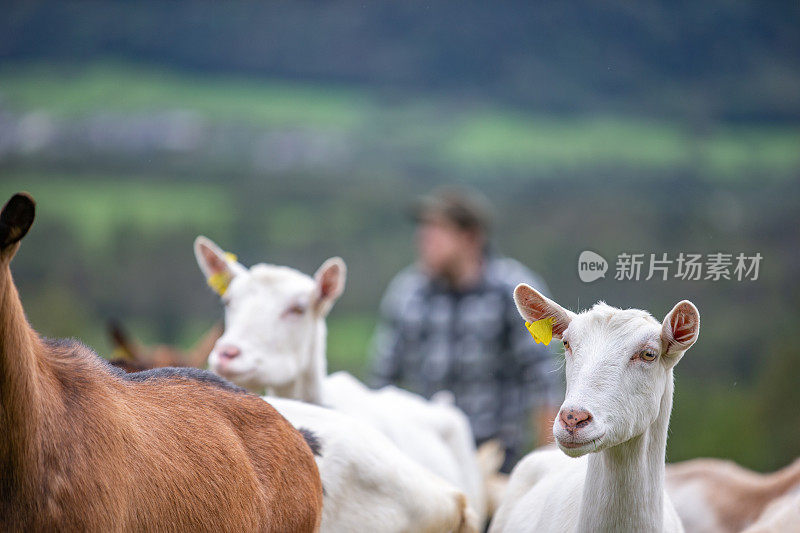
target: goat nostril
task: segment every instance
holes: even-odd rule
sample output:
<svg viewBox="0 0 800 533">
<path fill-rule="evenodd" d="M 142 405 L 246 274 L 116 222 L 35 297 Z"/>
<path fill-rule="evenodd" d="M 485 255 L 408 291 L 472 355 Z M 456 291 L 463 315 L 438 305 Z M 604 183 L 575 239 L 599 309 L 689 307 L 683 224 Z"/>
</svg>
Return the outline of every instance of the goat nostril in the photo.
<svg viewBox="0 0 800 533">
<path fill-rule="evenodd" d="M 576 427 L 580 428 L 584 427 L 590 423 L 592 419 L 592 415 L 587 412 L 583 413 L 584 417 L 580 418 L 577 422 Z"/>
<path fill-rule="evenodd" d="M 562 424 L 567 430 L 571 431 L 575 429 L 584 427 L 590 423 L 592 419 L 592 415 L 587 411 L 583 410 L 570 409 L 566 410 L 562 410 L 560 414 L 560 419 Z"/>
<path fill-rule="evenodd" d="M 233 346 L 224 346 L 220 351 L 220 356 L 225 359 L 232 359 L 237 357 L 241 352 L 237 347 Z"/>
</svg>

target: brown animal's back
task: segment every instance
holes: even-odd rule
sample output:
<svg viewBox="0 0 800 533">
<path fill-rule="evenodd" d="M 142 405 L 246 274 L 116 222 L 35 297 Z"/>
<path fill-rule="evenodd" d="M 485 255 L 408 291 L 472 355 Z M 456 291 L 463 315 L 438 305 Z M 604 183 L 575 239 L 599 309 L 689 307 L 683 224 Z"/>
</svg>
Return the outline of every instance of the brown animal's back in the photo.
<svg viewBox="0 0 800 533">
<path fill-rule="evenodd" d="M 52 399 L 48 419 L 67 423 L 51 423 L 42 433 L 44 500 L 31 518 L 39 529 L 114 531 L 123 530 L 242 531 L 314 531 L 319 525 L 323 492 L 312 453 L 300 434 L 270 405 L 211 374 L 194 369 L 160 369 L 127 376 L 104 365 L 88 348 L 56 345 L 49 378 L 62 397 Z"/>
<path fill-rule="evenodd" d="M 795 482 L 800 482 L 800 460 L 781 470 L 770 474 L 763 474 L 746 469 L 732 461 L 712 458 L 700 458 L 667 465 L 666 478 L 667 484 L 678 485 L 695 484 L 700 487 L 708 505 L 713 509 L 720 525 L 728 531 L 739 531 L 757 518 L 767 505 L 791 486 L 792 477 L 797 478 Z"/>
</svg>

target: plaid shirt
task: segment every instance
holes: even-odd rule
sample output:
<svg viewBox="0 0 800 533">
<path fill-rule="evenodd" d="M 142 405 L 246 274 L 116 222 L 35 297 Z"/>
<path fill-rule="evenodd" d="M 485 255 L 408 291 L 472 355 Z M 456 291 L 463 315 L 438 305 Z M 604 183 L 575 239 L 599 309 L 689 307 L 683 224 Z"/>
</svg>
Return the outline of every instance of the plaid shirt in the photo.
<svg viewBox="0 0 800 533">
<path fill-rule="evenodd" d="M 478 285 L 466 291 L 456 291 L 438 280 L 432 280 L 415 266 L 408 267 L 396 276 L 389 286 L 381 304 L 381 318 L 373 343 L 373 386 L 396 384 L 429 398 L 438 390 L 450 390 L 454 395 L 456 404 L 468 415 L 477 443 L 498 437 L 504 442 L 508 455 L 506 464 L 513 464 L 527 440 L 529 421 L 526 415 L 532 407 L 543 404 L 556 405 L 563 399 L 561 375 L 557 372 L 554 354 L 543 346 L 535 343 L 526 329 L 513 301 L 513 288 L 520 282 L 526 282 L 546 294 L 546 285 L 536 276 L 513 259 L 490 256 L 486 260 L 482 278 Z"/>
</svg>

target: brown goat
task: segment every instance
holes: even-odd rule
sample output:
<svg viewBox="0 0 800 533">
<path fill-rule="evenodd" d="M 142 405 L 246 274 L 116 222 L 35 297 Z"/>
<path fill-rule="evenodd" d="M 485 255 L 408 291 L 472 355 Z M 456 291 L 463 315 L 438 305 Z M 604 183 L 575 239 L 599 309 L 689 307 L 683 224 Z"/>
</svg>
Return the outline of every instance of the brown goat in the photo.
<svg viewBox="0 0 800 533">
<path fill-rule="evenodd" d="M 108 326 L 109 333 L 114 347 L 113 358 L 109 360 L 110 364 L 129 372 L 134 372 L 152 368 L 169 367 L 203 367 L 209 354 L 223 331 L 221 323 L 214 324 L 187 352 L 168 345 L 145 346 L 129 336 L 118 322 L 110 322 Z"/>
<path fill-rule="evenodd" d="M 319 529 L 323 491 L 314 458 L 302 435 L 261 398 L 244 392 L 220 378 L 201 370 L 165 368 L 127 375 L 105 363 L 90 350 L 73 341 L 43 340 L 28 324 L 8 265 L 33 221 L 36 206 L 29 194 L 14 194 L 0 213 L 0 531 L 247 531 L 310 532 Z"/>
<path fill-rule="evenodd" d="M 665 482 L 669 493 L 687 531 L 710 533 L 739 532 L 755 521 L 769 504 L 789 492 L 800 488 L 800 459 L 773 473 L 761 474 L 744 468 L 731 461 L 708 458 L 701 458 L 667 465 Z"/>
</svg>

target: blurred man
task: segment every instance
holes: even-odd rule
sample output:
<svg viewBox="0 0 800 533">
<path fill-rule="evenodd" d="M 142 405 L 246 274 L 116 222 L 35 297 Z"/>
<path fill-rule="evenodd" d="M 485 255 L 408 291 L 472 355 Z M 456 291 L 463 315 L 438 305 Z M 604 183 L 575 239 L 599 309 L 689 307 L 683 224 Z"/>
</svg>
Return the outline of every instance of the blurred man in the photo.
<svg viewBox="0 0 800 533">
<path fill-rule="evenodd" d="M 552 422 L 562 398 L 560 373 L 555 371 L 553 352 L 533 341 L 515 307 L 512 296 L 514 286 L 523 281 L 546 293 L 546 284 L 517 261 L 490 253 L 487 240 L 490 218 L 488 202 L 475 192 L 447 187 L 423 199 L 416 208 L 418 262 L 399 273 L 390 284 L 381 304 L 381 320 L 374 339 L 373 386 L 396 384 L 428 397 L 440 390 L 452 390 L 457 405 L 468 415 L 478 444 L 493 438 L 502 439 L 508 455 L 502 471 L 510 471 L 529 439 L 525 433 L 529 412 L 539 445 L 546 443 L 552 432 Z"/>
</svg>

